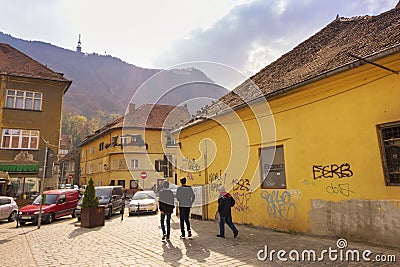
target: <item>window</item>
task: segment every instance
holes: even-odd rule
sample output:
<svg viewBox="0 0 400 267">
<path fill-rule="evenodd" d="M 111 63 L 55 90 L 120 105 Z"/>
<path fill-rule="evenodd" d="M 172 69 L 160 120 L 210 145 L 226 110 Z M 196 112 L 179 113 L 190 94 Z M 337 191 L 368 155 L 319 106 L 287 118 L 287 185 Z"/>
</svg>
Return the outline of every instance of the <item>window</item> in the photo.
<svg viewBox="0 0 400 267">
<path fill-rule="evenodd" d="M 163 164 L 164 160 L 155 160 L 155 170 L 158 172 L 162 172 L 163 170 Z"/>
<path fill-rule="evenodd" d="M 131 169 L 135 169 L 139 168 L 139 160 L 137 159 L 131 159 L 130 162 L 130 167 Z"/>
<path fill-rule="evenodd" d="M 89 168 L 89 174 L 92 174 L 94 172 L 93 169 L 93 165 L 90 165 Z"/>
<path fill-rule="evenodd" d="M 121 143 L 126 146 L 144 146 L 145 144 L 141 136 L 142 135 L 136 134 L 127 134 L 122 136 L 121 137 Z"/>
<path fill-rule="evenodd" d="M 378 126 L 378 129 L 381 146 L 382 161 L 383 165 L 386 185 L 391 186 L 400 186 L 400 122 L 397 122 Z"/>
<path fill-rule="evenodd" d="M 98 172 L 101 172 L 103 167 L 102 163 L 98 163 Z"/>
<path fill-rule="evenodd" d="M 172 177 L 173 166 L 172 165 L 172 155 L 164 155 L 164 161 L 163 159 L 162 169 L 164 173 L 164 177 Z"/>
<path fill-rule="evenodd" d="M 166 146 L 169 147 L 175 147 L 179 146 L 179 142 L 178 144 L 175 139 L 169 136 L 167 136 L 167 141 Z"/>
<path fill-rule="evenodd" d="M 37 130 L 10 129 L 9 129 L 3 129 L 2 132 L 2 148 L 7 149 L 38 149 L 39 141 L 39 131 Z"/>
<path fill-rule="evenodd" d="M 85 152 L 86 151 L 82 150 L 82 159 L 86 158 L 85 157 Z"/>
<path fill-rule="evenodd" d="M 94 154 L 94 147 L 92 147 L 94 146 L 90 147 L 90 154 Z"/>
<path fill-rule="evenodd" d="M 118 169 L 126 169 L 127 165 L 126 167 L 126 163 L 125 159 L 119 159 L 118 164 Z"/>
<path fill-rule="evenodd" d="M 6 108 L 24 109 L 31 110 L 41 110 L 42 102 L 42 93 L 36 92 L 13 90 L 8 89 L 7 91 L 6 102 Z"/>
<path fill-rule="evenodd" d="M 130 180 L 130 189 L 138 189 L 138 181 L 136 180 Z"/>
<path fill-rule="evenodd" d="M 99 145 L 99 151 L 105 150 L 104 149 L 104 142 L 101 142 Z"/>
<path fill-rule="evenodd" d="M 111 169 L 114 170 L 115 170 L 117 165 L 117 161 L 116 160 L 112 160 L 111 163 Z"/>
<path fill-rule="evenodd" d="M 114 136 L 112 137 L 111 146 L 116 146 L 117 145 L 118 137 L 119 136 Z"/>
<path fill-rule="evenodd" d="M 125 180 L 118 180 L 118 185 L 123 187 L 124 189 L 125 187 Z M 115 188 L 115 190 L 119 190 L 122 191 L 119 189 L 121 188 Z M 122 195 L 122 192 L 120 192 L 118 195 Z"/>
<path fill-rule="evenodd" d="M 110 186 L 115 186 L 115 180 L 111 180 L 110 182 Z"/>
<path fill-rule="evenodd" d="M 284 158 L 284 153 L 283 146 L 273 146 L 275 147 L 262 148 L 260 149 L 261 179 L 261 188 L 264 189 L 274 188 L 275 189 L 286 189 L 286 176 Z"/>
</svg>

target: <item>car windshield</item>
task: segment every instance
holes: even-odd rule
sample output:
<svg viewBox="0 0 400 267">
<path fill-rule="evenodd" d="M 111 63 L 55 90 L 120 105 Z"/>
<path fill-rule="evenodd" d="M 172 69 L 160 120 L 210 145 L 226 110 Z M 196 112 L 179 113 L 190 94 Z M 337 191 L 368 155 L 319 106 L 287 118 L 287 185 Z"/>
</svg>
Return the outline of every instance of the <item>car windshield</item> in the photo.
<svg viewBox="0 0 400 267">
<path fill-rule="evenodd" d="M 43 198 L 44 198 L 43 204 L 51 205 L 49 204 L 55 204 L 57 199 L 57 194 L 43 194 Z M 42 198 L 40 194 L 39 196 L 37 196 L 33 202 L 33 204 L 37 205 L 41 205 L 40 204 Z"/>
<path fill-rule="evenodd" d="M 151 199 L 155 199 L 155 198 L 154 194 L 148 193 L 139 193 L 139 192 L 135 194 L 132 199 L 135 200 Z"/>
<path fill-rule="evenodd" d="M 110 197 L 111 190 L 108 188 L 95 188 L 96 194 L 97 197 L 100 198 L 110 198 L 111 196 Z"/>
</svg>

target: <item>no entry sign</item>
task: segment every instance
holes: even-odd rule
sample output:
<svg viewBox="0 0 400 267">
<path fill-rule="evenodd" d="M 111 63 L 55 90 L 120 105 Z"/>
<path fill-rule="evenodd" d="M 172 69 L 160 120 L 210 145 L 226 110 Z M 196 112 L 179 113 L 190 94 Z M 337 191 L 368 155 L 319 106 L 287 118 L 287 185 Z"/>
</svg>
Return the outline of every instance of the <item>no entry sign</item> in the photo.
<svg viewBox="0 0 400 267">
<path fill-rule="evenodd" d="M 143 179 L 146 179 L 147 177 L 147 172 L 144 171 L 140 173 L 140 177 Z"/>
</svg>

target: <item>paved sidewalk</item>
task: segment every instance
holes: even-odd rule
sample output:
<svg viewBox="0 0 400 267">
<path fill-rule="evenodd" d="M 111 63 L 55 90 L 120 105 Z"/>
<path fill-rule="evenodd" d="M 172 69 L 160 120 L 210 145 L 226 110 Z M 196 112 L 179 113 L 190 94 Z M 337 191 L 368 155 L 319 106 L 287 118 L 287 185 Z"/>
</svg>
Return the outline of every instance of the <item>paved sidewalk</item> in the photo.
<svg viewBox="0 0 400 267">
<path fill-rule="evenodd" d="M 15 223 L 0 223 L 0 266 L 153 266 L 301 266 L 320 266 L 324 264 L 331 266 L 395 266 L 399 263 L 357 262 L 337 261 L 329 261 L 329 255 L 325 253 L 323 262 L 299 261 L 278 261 L 277 252 L 273 254 L 273 262 L 268 259 L 264 261 L 259 260 L 257 256 L 264 257 L 266 253 L 258 252 L 268 246 L 268 255 L 271 250 L 285 250 L 288 260 L 290 251 L 297 250 L 300 254 L 305 250 L 315 250 L 317 259 L 321 255 L 321 251 L 329 248 L 338 250 L 337 239 L 313 237 L 304 235 L 294 235 L 241 225 L 237 225 L 240 232 L 238 238 L 233 238 L 231 231 L 226 226 L 226 238 L 217 238 L 218 224 L 212 221 L 191 220 L 192 225 L 193 239 L 180 240 L 179 219 L 173 216 L 171 239 L 169 243 L 161 241 L 161 231 L 159 225 L 159 215 L 140 216 L 130 217 L 126 215 L 121 223 L 118 215 L 107 221 L 105 226 L 91 229 L 82 228 L 76 225 L 76 219 L 61 219 L 50 225 L 44 225 L 39 229 L 34 225 L 27 225 L 23 227 L 15 228 Z M 368 249 L 374 253 L 370 258 L 380 255 L 395 255 L 397 262 L 400 262 L 400 250 L 348 241 L 348 247 L 342 249 L 344 259 L 347 250 L 357 250 L 361 252 Z"/>
</svg>

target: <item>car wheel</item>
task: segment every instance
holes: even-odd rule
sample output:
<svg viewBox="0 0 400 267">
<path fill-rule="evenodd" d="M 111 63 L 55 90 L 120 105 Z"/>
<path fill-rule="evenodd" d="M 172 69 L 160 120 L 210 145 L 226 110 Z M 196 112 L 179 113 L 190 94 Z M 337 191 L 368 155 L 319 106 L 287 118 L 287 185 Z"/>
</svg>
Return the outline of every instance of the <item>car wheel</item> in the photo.
<svg viewBox="0 0 400 267">
<path fill-rule="evenodd" d="M 17 216 L 17 212 L 15 211 L 14 211 L 9 215 L 8 220 L 10 222 L 11 222 L 15 221 Z"/>
<path fill-rule="evenodd" d="M 113 213 L 112 209 L 110 206 L 109 211 L 107 215 L 107 219 L 111 218 L 111 217 Z"/>
<path fill-rule="evenodd" d="M 52 213 L 50 213 L 47 219 L 47 223 L 50 224 L 54 221 L 54 214 Z"/>
</svg>

